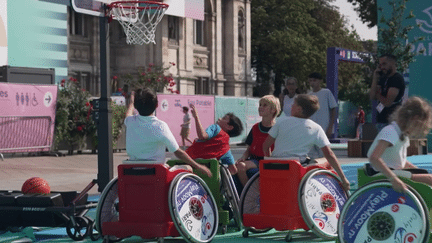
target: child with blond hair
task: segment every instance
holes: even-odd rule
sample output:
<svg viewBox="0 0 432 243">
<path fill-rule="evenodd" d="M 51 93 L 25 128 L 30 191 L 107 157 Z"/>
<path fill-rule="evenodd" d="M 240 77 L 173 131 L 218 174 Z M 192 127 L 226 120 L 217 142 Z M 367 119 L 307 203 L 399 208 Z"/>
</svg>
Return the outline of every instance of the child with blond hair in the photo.
<svg viewBox="0 0 432 243">
<path fill-rule="evenodd" d="M 378 134 L 371 146 L 367 154 L 373 170 L 384 174 L 390 181 L 394 190 L 399 192 L 403 192 L 407 191 L 407 185 L 401 180 L 400 180 L 392 170 L 398 170 L 407 169 L 418 168 L 407 160 L 407 149 L 410 144 L 410 139 L 422 138 L 428 134 L 432 126 L 432 112 L 431 105 L 425 100 L 419 97 L 411 97 L 395 110 L 390 117 L 392 121 L 389 125 L 385 126 Z M 408 176 L 411 180 L 424 183 L 432 186 L 432 174 L 414 174 L 408 173 Z"/>
<path fill-rule="evenodd" d="M 246 139 L 247 148 L 243 155 L 236 162 L 238 170 L 238 177 L 243 186 L 247 183 L 248 179 L 249 179 L 246 172 L 250 169 L 259 168 L 259 160 L 264 159 L 264 154 L 262 145 L 268 135 L 268 132 L 276 122 L 276 118 L 281 111 L 280 102 L 275 96 L 271 95 L 266 95 L 259 100 L 259 106 L 258 110 L 259 114 L 262 118 L 262 121 L 255 124 L 250 131 Z"/>
</svg>

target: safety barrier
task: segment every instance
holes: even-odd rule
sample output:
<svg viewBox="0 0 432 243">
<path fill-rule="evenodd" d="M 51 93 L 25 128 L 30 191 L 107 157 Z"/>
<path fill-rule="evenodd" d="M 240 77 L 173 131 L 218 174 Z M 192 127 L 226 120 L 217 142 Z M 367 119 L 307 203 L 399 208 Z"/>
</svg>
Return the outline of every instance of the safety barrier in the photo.
<svg viewBox="0 0 432 243">
<path fill-rule="evenodd" d="M 28 152 L 36 152 L 49 151 L 51 148 L 53 140 L 52 134 L 52 126 L 54 125 L 50 116 L 31 117 L 9 116 L 0 116 L 0 154 L 3 160 L 3 153 Z"/>
</svg>

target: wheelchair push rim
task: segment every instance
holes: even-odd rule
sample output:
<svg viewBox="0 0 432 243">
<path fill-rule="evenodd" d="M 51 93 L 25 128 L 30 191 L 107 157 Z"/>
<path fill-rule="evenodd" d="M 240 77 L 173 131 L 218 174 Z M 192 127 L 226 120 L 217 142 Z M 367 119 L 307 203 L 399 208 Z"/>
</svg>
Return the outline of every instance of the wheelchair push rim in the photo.
<svg viewBox="0 0 432 243">
<path fill-rule="evenodd" d="M 340 178 L 329 170 L 316 169 L 308 172 L 302 179 L 299 186 L 298 194 L 299 208 L 305 222 L 312 231 L 318 236 L 328 239 L 333 239 L 337 237 L 337 227 L 340 214 L 344 205 L 348 198 L 348 192 L 344 191 Z"/>
<path fill-rule="evenodd" d="M 222 190 L 221 190 L 224 196 L 228 202 L 232 212 L 236 227 L 240 230 L 242 227 L 242 218 L 240 212 L 239 205 L 240 201 L 237 190 L 231 175 L 227 168 L 225 166 L 221 165 L 220 167 L 222 184 Z"/>
<path fill-rule="evenodd" d="M 421 197 L 409 184 L 407 193 L 399 193 L 393 190 L 391 183 L 386 180 L 380 180 L 365 185 L 353 193 L 346 203 L 342 211 L 340 220 L 338 224 L 339 240 L 344 243 L 357 242 L 367 242 L 378 241 L 384 243 L 390 242 L 392 243 L 396 242 L 423 243 L 428 242 L 430 232 L 429 229 L 429 217 L 425 202 Z"/>
<path fill-rule="evenodd" d="M 168 197 L 169 199 L 169 208 L 172 219 L 179 233 L 187 242 L 196 243 L 202 243 L 209 242 L 213 239 L 217 232 L 219 220 L 218 219 L 218 213 L 215 200 L 208 187 L 200 177 L 190 173 L 182 173 L 177 175 L 171 183 Z"/>
<path fill-rule="evenodd" d="M 104 189 L 100 197 L 96 210 L 95 226 L 97 231 L 99 232 L 99 235 L 103 236 L 102 225 L 105 222 L 119 222 L 118 203 L 118 178 L 116 177 L 111 180 Z M 121 239 L 114 236 L 109 236 L 110 240 L 116 241 Z"/>
</svg>

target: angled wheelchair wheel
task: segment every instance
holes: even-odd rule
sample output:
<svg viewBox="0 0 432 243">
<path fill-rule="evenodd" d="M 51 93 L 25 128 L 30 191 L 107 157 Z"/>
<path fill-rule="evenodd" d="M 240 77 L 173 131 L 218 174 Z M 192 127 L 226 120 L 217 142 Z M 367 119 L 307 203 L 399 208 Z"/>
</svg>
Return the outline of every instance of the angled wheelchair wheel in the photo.
<svg viewBox="0 0 432 243">
<path fill-rule="evenodd" d="M 236 226 L 239 231 L 242 227 L 241 216 L 240 212 L 239 203 L 240 199 L 239 198 L 238 193 L 231 175 L 228 170 L 225 166 L 221 165 L 220 168 L 222 185 L 221 188 L 221 193 L 229 203 L 230 209 L 233 214 L 233 216 Z"/>
<path fill-rule="evenodd" d="M 399 193 L 393 190 L 390 182 L 386 180 L 379 180 L 365 185 L 353 193 L 346 203 L 342 211 L 340 219 L 338 223 L 339 240 L 344 243 L 357 242 L 374 242 L 378 241 L 384 243 L 404 242 L 415 243 L 426 243 L 429 239 L 429 217 L 426 205 L 421 197 L 412 187 L 408 186 L 408 191 L 405 193 Z"/>
<path fill-rule="evenodd" d="M 169 208 L 172 219 L 178 231 L 188 243 L 202 243 L 209 242 L 213 239 L 217 232 L 219 220 L 216 202 L 208 187 L 200 177 L 190 173 L 179 173 L 173 180 L 170 185 L 169 194 Z"/>
<path fill-rule="evenodd" d="M 260 173 L 258 172 L 250 178 L 246 184 L 241 195 L 240 200 L 240 213 L 242 217 L 244 213 L 245 214 L 260 214 Z M 248 227 L 243 233 L 243 237 L 248 237 L 248 232 L 259 233 L 263 233 L 271 230 L 271 228 L 261 229 L 257 229 L 253 227 Z"/>
<path fill-rule="evenodd" d="M 95 222 L 96 229 L 102 237 L 104 235 L 102 229 L 102 224 L 105 222 L 116 222 L 119 220 L 118 205 L 119 200 L 118 193 L 118 178 L 116 177 L 111 180 L 104 189 L 99 200 L 96 210 L 96 217 Z M 121 239 L 114 236 L 109 236 L 109 241 L 112 242 L 120 241 Z"/>
<path fill-rule="evenodd" d="M 337 237 L 337 225 L 342 209 L 348 198 L 348 192 L 344 191 L 340 178 L 329 170 L 315 169 L 305 174 L 300 183 L 298 193 L 299 206 L 302 216 L 309 228 L 318 236 L 327 239 L 333 239 Z"/>
</svg>

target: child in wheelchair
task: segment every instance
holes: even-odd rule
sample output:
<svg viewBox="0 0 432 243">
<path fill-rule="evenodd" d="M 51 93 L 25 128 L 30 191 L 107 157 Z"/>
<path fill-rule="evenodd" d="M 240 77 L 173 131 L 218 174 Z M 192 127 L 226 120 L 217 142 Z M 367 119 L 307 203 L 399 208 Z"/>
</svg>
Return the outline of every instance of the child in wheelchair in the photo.
<svg viewBox="0 0 432 243">
<path fill-rule="evenodd" d="M 247 137 L 245 143 L 248 145 L 243 155 L 236 161 L 236 165 L 238 169 L 238 173 L 237 174 L 240 181 L 244 187 L 248 180 L 249 179 L 247 173 L 250 170 L 259 168 L 259 161 L 264 159 L 263 144 L 264 140 L 268 137 L 268 132 L 276 122 L 276 117 L 280 114 L 281 110 L 279 99 L 272 95 L 267 95 L 262 97 L 259 101 L 259 106 L 258 110 L 259 114 L 262 118 L 261 122 L 254 124 Z M 271 146 L 272 151 L 274 146 Z"/>
<path fill-rule="evenodd" d="M 217 121 L 216 124 L 210 125 L 205 131 L 202 126 L 196 109 L 194 105 L 190 104 L 192 116 L 195 120 L 196 129 L 198 138 L 193 143 L 185 152 L 193 159 L 199 159 L 197 158 L 208 159 L 217 158 L 224 165 L 228 165 L 229 172 L 233 175 L 237 173 L 237 168 L 235 165 L 235 160 L 231 152 L 229 142 L 229 137 L 235 137 L 241 134 L 243 127 L 241 120 L 232 113 L 228 113 Z"/>
<path fill-rule="evenodd" d="M 280 118 L 267 134 L 269 135 L 263 144 L 264 155 L 279 158 L 298 158 L 300 162 L 303 166 L 307 165 L 312 162 L 308 159 L 307 154 L 313 146 L 318 146 L 322 151 L 325 158 L 335 170 L 339 176 L 342 182 L 342 185 L 347 192 L 350 187 L 350 183 L 345 176 L 337 159 L 336 156 L 330 147 L 330 143 L 324 131 L 320 125 L 309 119 L 319 108 L 319 104 L 318 97 L 314 95 L 299 94 L 295 99 L 291 111 L 291 116 Z M 274 143 L 274 151 L 269 150 Z"/>
<path fill-rule="evenodd" d="M 180 148 L 168 126 L 165 122 L 158 119 L 153 113 L 158 105 L 157 95 L 151 90 L 147 88 L 143 88 L 132 92 L 129 106 L 127 111 L 125 120 L 126 130 L 126 150 L 128 155 L 132 161 L 142 161 L 149 164 L 165 164 L 165 151 L 173 152 L 175 156 L 185 162 L 188 166 L 175 166 L 170 169 L 185 169 L 192 171 L 191 166 L 207 176 L 211 177 L 212 175 L 209 169 L 205 166 L 198 163 L 191 159 L 187 153 Z M 138 111 L 139 115 L 134 115 L 135 108 Z"/>
<path fill-rule="evenodd" d="M 412 139 L 424 137 L 428 134 L 432 126 L 432 112 L 431 105 L 425 100 L 419 97 L 411 97 L 401 106 L 394 111 L 390 118 L 392 122 L 381 130 L 373 142 L 367 154 L 373 171 L 380 172 L 386 176 L 390 181 L 394 190 L 398 192 L 403 192 L 407 191 L 407 187 L 404 182 L 397 177 L 393 170 L 407 170 L 407 175 L 411 180 L 424 183 L 432 186 L 432 175 L 424 173 L 420 174 L 410 174 L 408 170 L 418 168 L 407 160 L 407 150 L 410 138 Z"/>
</svg>

